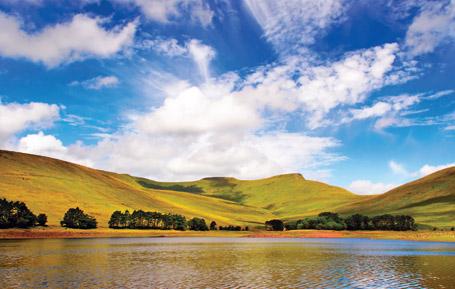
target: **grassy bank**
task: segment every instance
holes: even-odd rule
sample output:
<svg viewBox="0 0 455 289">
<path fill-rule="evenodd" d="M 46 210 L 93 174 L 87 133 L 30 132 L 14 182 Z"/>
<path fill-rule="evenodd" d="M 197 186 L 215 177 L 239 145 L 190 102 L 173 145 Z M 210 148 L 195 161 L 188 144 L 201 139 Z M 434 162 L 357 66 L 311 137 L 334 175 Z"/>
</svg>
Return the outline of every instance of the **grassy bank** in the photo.
<svg viewBox="0 0 455 289">
<path fill-rule="evenodd" d="M 84 230 L 70 229 L 58 227 L 38 227 L 30 229 L 4 229 L 0 230 L 0 239 L 31 239 L 54 238 L 101 238 L 124 237 L 239 237 L 262 238 L 357 238 L 380 239 L 412 240 L 417 241 L 428 241 L 455 242 L 455 232 L 451 231 L 408 231 L 404 232 L 388 231 L 340 231 L 318 230 L 298 230 L 278 232 L 264 231 L 205 231 L 207 232 L 191 231 L 155 230 L 139 230 L 127 229 L 117 230 L 106 228 L 99 228 L 91 230 Z"/>
</svg>

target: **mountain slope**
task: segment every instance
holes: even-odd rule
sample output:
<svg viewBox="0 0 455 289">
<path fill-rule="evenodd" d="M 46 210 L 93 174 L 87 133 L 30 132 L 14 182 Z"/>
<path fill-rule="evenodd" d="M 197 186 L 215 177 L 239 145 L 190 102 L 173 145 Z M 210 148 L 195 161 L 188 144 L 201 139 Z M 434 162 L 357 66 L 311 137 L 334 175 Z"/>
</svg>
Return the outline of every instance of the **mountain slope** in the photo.
<svg viewBox="0 0 455 289">
<path fill-rule="evenodd" d="M 339 208 L 353 202 L 365 199 L 365 197 L 359 196 L 339 187 L 331 186 L 321 182 L 306 180 L 301 174 L 286 174 L 258 180 L 239 180 L 234 178 L 214 177 L 192 182 L 159 182 L 142 179 L 138 180 L 144 187 L 165 188 L 170 188 L 190 191 L 195 194 L 210 196 L 237 202 L 237 203 L 269 210 L 280 218 L 287 219 L 296 219 L 306 216 L 316 215 L 322 211 L 335 211 Z"/>
<path fill-rule="evenodd" d="M 42 212 L 48 215 L 50 225 L 58 225 L 65 212 L 68 208 L 78 206 L 98 219 L 99 226 L 105 227 L 110 216 L 114 210 L 137 209 L 179 213 L 188 217 L 197 216 L 216 221 L 221 224 L 246 225 L 262 224 L 266 219 L 274 217 L 271 213 L 264 209 L 256 208 L 221 199 L 175 191 L 147 189 L 138 184 L 136 179 L 128 175 L 124 175 L 97 170 L 51 158 L 20 153 L 0 150 L 0 198 L 24 201 L 36 214 Z"/>
<path fill-rule="evenodd" d="M 396 214 L 408 214 L 413 216 L 419 223 L 437 226 L 455 226 L 455 167 L 451 167 L 439 171 L 417 180 L 398 187 L 381 195 L 375 196 L 367 200 L 353 203 L 341 209 L 340 212 L 345 213 L 350 213 L 357 212 L 371 215 L 387 213 Z"/>
</svg>

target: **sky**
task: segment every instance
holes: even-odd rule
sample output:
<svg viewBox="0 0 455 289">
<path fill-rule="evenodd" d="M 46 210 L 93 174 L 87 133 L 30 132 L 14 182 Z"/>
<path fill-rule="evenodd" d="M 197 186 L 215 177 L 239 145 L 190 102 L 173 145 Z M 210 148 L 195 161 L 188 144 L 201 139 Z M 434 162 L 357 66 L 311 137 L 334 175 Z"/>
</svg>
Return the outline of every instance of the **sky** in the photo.
<svg viewBox="0 0 455 289">
<path fill-rule="evenodd" d="M 255 179 L 285 173 L 299 172 L 307 178 L 345 187 L 358 194 L 382 193 L 396 186 L 455 164 L 455 1 L 368 1 L 328 0 L 324 1 L 224 0 L 112 0 L 108 1 L 0 0 L 0 148 L 54 157 L 101 169 L 165 181 L 178 180 L 193 180 L 209 176 L 229 176 L 245 179 Z"/>
</svg>

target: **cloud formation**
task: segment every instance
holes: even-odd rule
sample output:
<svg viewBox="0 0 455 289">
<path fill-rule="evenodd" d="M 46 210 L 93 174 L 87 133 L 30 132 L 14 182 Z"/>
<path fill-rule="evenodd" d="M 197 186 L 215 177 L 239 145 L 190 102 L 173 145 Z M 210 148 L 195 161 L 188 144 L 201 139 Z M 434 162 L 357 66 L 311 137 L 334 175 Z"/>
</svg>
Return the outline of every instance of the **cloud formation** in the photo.
<svg viewBox="0 0 455 289">
<path fill-rule="evenodd" d="M 323 1 L 301 0 L 280 1 L 268 0 L 245 0 L 246 6 L 263 30 L 265 38 L 272 43 L 277 51 L 286 55 L 293 54 L 303 50 L 307 46 L 314 43 L 316 37 L 320 37 L 331 24 L 335 23 L 341 19 L 344 12 L 345 5 L 342 0 L 329 0 Z"/>
<path fill-rule="evenodd" d="M 99 18 L 95 18 L 82 14 L 74 15 L 70 21 L 45 27 L 40 31 L 34 33 L 30 33 L 24 30 L 20 19 L 0 12 L 0 53 L 1 56 L 14 58 L 24 58 L 36 62 L 40 62 L 50 68 L 55 67 L 63 63 L 73 62 L 91 57 L 104 58 L 113 56 L 132 44 L 137 25 L 136 22 L 131 22 L 122 27 L 118 26 L 110 30 L 104 29 L 102 25 L 105 20 Z"/>
<path fill-rule="evenodd" d="M 204 27 L 207 27 L 211 25 L 214 13 L 210 8 L 207 2 L 202 0 L 164 0 L 166 1 L 158 0 L 112 0 L 115 2 L 125 4 L 131 4 L 138 7 L 146 18 L 151 20 L 166 24 L 183 17 L 185 14 L 189 15 L 190 20 L 194 23 L 198 23 Z"/>
<path fill-rule="evenodd" d="M 14 103 L 2 104 L 0 101 L 0 146 L 1 144 L 4 148 L 14 135 L 28 129 L 41 129 L 50 127 L 55 121 L 59 119 L 60 111 L 60 107 L 54 104 L 50 104 L 33 102 L 24 104 Z"/>
<path fill-rule="evenodd" d="M 445 42 L 453 42 L 455 38 L 455 1 L 451 0 L 446 1 L 430 2 L 422 6 L 420 14 L 414 18 L 412 23 L 409 27 L 406 36 L 405 43 L 413 56 L 433 52 L 435 48 Z"/>
<path fill-rule="evenodd" d="M 368 180 L 355 180 L 348 186 L 349 190 L 357 194 L 362 195 L 368 195 L 381 194 L 386 192 L 392 189 L 397 186 L 394 184 L 385 184 L 380 182 L 376 183 L 374 183 Z"/>
<path fill-rule="evenodd" d="M 72 86 L 77 86 L 79 85 L 87 89 L 98 90 L 102 89 L 103 88 L 109 88 L 116 87 L 119 83 L 119 79 L 115 76 L 98 76 L 91 79 L 86 80 L 82 81 L 74 81 L 69 84 Z"/>
</svg>

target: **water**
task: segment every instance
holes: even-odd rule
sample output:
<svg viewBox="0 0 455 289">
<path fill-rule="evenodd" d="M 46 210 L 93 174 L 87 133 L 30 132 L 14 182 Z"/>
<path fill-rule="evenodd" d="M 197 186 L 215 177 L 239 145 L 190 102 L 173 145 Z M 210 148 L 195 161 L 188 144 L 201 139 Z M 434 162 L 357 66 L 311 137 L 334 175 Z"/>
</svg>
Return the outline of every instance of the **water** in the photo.
<svg viewBox="0 0 455 289">
<path fill-rule="evenodd" d="M 392 241 L 357 239 L 260 239 L 238 238 L 110 238 L 102 239 L 8 240 L 0 241 L 0 288 L 192 288 L 389 288 L 455 288 L 455 243 Z"/>
</svg>

